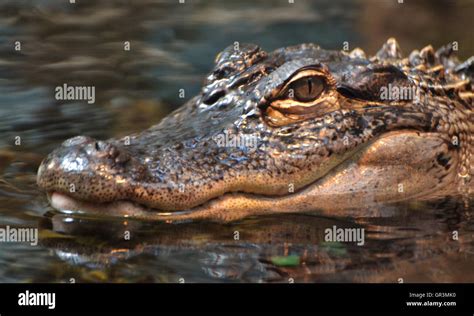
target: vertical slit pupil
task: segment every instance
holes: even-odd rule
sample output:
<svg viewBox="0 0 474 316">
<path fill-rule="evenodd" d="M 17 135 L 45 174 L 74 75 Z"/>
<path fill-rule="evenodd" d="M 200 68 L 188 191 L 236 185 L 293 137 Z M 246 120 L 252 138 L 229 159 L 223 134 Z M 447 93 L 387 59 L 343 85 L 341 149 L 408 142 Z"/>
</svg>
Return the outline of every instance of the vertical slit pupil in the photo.
<svg viewBox="0 0 474 316">
<path fill-rule="evenodd" d="M 323 91 L 325 87 L 323 79 L 319 77 L 310 77 L 308 78 L 302 78 L 292 83 L 289 87 L 294 93 L 294 98 L 299 101 L 304 102 L 308 102 L 313 100 L 319 96 Z"/>
<path fill-rule="evenodd" d="M 312 85 L 313 87 L 312 83 L 312 79 L 310 78 L 307 79 L 308 87 L 308 94 L 311 95 L 312 89 Z"/>
</svg>

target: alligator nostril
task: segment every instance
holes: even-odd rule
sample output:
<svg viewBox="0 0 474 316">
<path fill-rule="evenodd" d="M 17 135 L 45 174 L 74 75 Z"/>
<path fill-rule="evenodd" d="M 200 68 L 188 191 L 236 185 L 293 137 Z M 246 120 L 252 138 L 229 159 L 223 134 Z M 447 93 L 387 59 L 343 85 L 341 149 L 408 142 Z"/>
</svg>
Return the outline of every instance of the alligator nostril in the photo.
<svg viewBox="0 0 474 316">
<path fill-rule="evenodd" d="M 211 93 L 205 96 L 204 95 L 203 102 L 204 104 L 208 105 L 212 105 L 225 95 L 225 91 L 223 90 L 220 90 L 212 92 Z"/>
<path fill-rule="evenodd" d="M 125 162 L 130 158 L 118 148 L 114 145 L 103 141 L 97 141 L 92 144 L 90 144 L 95 148 L 95 152 L 91 153 L 92 154 L 96 157 L 101 158 L 113 159 L 117 162 Z"/>
<path fill-rule="evenodd" d="M 95 150 L 94 154 L 95 156 L 100 158 L 104 158 L 109 156 L 110 146 L 109 144 L 102 141 L 95 141 L 93 145 Z"/>
</svg>

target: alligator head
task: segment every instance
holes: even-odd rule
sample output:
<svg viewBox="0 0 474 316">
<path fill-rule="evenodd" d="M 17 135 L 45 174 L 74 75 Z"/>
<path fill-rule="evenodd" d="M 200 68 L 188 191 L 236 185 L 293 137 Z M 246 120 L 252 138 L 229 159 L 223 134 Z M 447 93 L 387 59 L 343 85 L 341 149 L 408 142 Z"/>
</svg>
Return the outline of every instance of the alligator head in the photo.
<svg viewBox="0 0 474 316">
<path fill-rule="evenodd" d="M 207 78 L 201 92 L 158 124 L 140 133 L 121 138 L 102 141 L 83 136 L 68 139 L 45 159 L 39 168 L 37 182 L 40 188 L 47 192 L 52 206 L 60 210 L 79 211 L 144 218 L 181 219 L 207 217 L 230 219 L 256 213 L 318 210 L 332 212 L 347 208 L 361 208 L 372 204 L 427 197 L 461 191 L 471 193 L 474 168 L 473 58 L 461 64 L 453 54 L 453 47 L 448 45 L 435 52 L 431 46 L 411 53 L 408 58 L 402 58 L 398 44 L 390 38 L 377 54 L 369 58 L 359 48 L 350 52 L 325 50 L 311 43 L 279 49 L 268 53 L 251 44 L 230 47 L 218 54 L 214 68 Z"/>
</svg>

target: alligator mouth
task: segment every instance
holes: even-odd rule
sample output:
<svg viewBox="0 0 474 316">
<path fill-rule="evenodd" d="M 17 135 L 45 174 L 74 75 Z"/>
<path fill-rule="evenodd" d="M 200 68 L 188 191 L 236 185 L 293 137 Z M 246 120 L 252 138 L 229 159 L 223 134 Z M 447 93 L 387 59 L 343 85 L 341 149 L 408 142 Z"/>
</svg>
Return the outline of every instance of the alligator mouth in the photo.
<svg viewBox="0 0 474 316">
<path fill-rule="evenodd" d="M 195 209 L 207 203 L 200 205 L 188 210 L 178 211 L 168 211 L 151 208 L 143 204 L 127 200 L 119 200 L 111 202 L 104 202 L 100 203 L 80 200 L 61 192 L 52 191 L 47 193 L 48 200 L 53 208 L 61 212 L 68 214 L 95 214 L 110 217 L 126 217 L 142 218 L 146 219 L 151 217 L 156 218 L 166 218 L 173 215 L 185 215 L 191 213 Z"/>
<path fill-rule="evenodd" d="M 152 208 L 143 204 L 128 200 L 121 200 L 100 203 L 80 200 L 63 193 L 53 191 L 47 193 L 47 197 L 50 204 L 53 208 L 62 213 L 73 215 L 89 215 L 110 218 L 117 218 L 158 221 L 175 222 L 200 219 L 207 219 L 211 218 L 215 220 L 230 221 L 236 220 L 245 217 L 249 215 L 261 213 L 261 210 L 275 202 L 275 199 L 284 199 L 290 196 L 283 196 L 274 197 L 266 196 L 261 196 L 257 194 L 236 192 L 229 192 L 215 198 L 212 198 L 201 204 L 185 210 L 175 211 L 177 210 L 169 211 Z M 232 212 L 222 212 L 222 210 L 228 210 L 233 207 Z"/>
<path fill-rule="evenodd" d="M 145 220 L 180 220 L 192 218 L 206 217 L 209 211 L 213 212 L 213 206 L 222 207 L 218 204 L 224 204 L 224 208 L 228 208 L 228 204 L 233 204 L 238 207 L 250 202 L 256 205 L 264 201 L 275 201 L 279 199 L 291 198 L 291 195 L 296 195 L 305 190 L 305 188 L 294 193 L 283 196 L 274 196 L 262 195 L 245 192 L 227 192 L 218 197 L 212 198 L 196 206 L 183 210 L 164 210 L 150 207 L 144 204 L 129 200 L 120 200 L 109 202 L 103 202 L 99 203 L 77 199 L 67 194 L 61 192 L 53 191 L 47 193 L 47 198 L 51 206 L 59 212 L 67 214 L 92 214 L 105 217 L 144 219 Z M 307 186 L 310 187 L 322 179 L 318 179 Z M 246 203 L 239 205 L 240 199 L 244 199 Z"/>
</svg>

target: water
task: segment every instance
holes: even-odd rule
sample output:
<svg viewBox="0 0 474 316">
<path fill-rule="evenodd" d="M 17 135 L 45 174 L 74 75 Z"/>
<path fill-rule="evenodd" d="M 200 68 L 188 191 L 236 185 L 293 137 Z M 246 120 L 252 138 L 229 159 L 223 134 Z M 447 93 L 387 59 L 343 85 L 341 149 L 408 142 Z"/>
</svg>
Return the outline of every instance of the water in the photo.
<svg viewBox="0 0 474 316">
<path fill-rule="evenodd" d="M 459 42 L 459 57 L 466 58 L 474 53 L 473 24 L 474 3 L 467 1 L 413 1 L 403 4 L 392 1 L 298 1 L 290 6 L 287 2 L 245 1 L 234 3 L 188 1 L 183 6 L 174 1 L 119 1 L 102 3 L 82 0 L 73 6 L 65 1 L 2 1 L 0 6 L 0 225 L 35 227 L 40 228 L 40 245 L 35 247 L 27 244 L 0 244 L 0 282 L 331 282 L 473 282 L 474 246 L 473 200 L 447 198 L 436 201 L 399 204 L 351 217 L 320 217 L 316 213 L 249 218 L 232 223 L 197 222 L 176 224 L 140 222 L 59 214 L 53 210 L 35 184 L 36 170 L 43 157 L 66 138 L 81 134 L 102 138 L 121 136 L 146 128 L 183 103 L 178 91 L 184 87 L 187 99 L 197 92 L 217 53 L 235 41 L 257 43 L 267 50 L 305 42 L 315 42 L 326 48 L 339 49 L 345 40 L 373 54 L 389 36 L 396 36 L 405 52 L 431 44 L 436 47 L 455 40 Z M 58 103 L 54 98 L 54 87 L 61 84 L 96 85 L 96 104 L 81 102 Z M 325 242 L 325 228 L 335 226 L 365 228 L 365 244 Z M 130 41 L 131 51 L 123 51 L 123 41 Z M 15 41 L 21 42 L 21 51 L 12 50 Z M 131 240 L 123 240 L 128 231 Z"/>
</svg>

